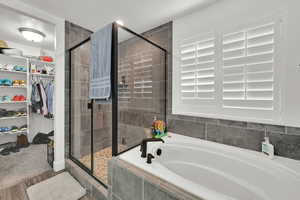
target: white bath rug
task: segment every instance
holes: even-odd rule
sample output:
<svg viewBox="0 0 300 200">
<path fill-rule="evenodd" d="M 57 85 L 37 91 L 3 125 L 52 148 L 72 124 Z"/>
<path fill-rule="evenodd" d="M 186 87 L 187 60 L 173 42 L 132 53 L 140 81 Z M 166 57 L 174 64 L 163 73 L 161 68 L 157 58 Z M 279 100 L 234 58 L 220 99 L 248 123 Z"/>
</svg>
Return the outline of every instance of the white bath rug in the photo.
<svg viewBox="0 0 300 200">
<path fill-rule="evenodd" d="M 44 181 L 32 186 L 27 189 L 27 193 L 30 200 L 77 200 L 84 196 L 86 194 L 86 190 L 67 172 L 64 172 Z"/>
</svg>

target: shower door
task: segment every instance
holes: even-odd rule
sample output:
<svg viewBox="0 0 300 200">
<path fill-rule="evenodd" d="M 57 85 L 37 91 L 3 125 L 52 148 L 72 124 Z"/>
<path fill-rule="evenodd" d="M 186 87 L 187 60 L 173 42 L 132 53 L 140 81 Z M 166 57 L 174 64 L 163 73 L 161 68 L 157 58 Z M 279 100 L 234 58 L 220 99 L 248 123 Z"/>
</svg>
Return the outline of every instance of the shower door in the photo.
<svg viewBox="0 0 300 200">
<path fill-rule="evenodd" d="M 107 181 L 107 161 L 112 158 L 111 147 L 112 124 L 111 119 L 111 104 L 106 104 L 102 105 L 97 103 L 89 98 L 90 68 L 90 41 L 87 40 L 69 50 L 70 70 L 70 114 L 69 113 L 70 120 L 70 133 L 69 141 L 70 139 L 69 157 L 78 165 L 102 184 L 106 187 Z"/>
</svg>

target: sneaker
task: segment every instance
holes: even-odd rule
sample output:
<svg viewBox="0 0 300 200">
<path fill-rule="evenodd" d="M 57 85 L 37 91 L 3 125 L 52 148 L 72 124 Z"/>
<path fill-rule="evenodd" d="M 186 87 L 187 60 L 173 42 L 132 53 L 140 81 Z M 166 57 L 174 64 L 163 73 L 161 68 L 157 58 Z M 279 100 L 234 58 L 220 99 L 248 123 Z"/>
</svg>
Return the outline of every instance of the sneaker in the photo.
<svg viewBox="0 0 300 200">
<path fill-rule="evenodd" d="M 0 109 L 0 118 L 7 117 L 8 115 L 8 111 L 5 109 Z"/>
<path fill-rule="evenodd" d="M 27 116 L 27 109 L 26 108 L 22 108 L 17 111 L 18 116 Z"/>
<path fill-rule="evenodd" d="M 13 84 L 12 80 L 8 79 L 2 79 L 1 84 L 1 85 L 6 86 L 12 86 Z"/>
<path fill-rule="evenodd" d="M 19 80 L 14 80 L 13 82 L 13 86 L 20 86 Z"/>
<path fill-rule="evenodd" d="M 6 116 L 7 117 L 17 117 L 18 116 L 16 111 L 7 111 Z"/>
<path fill-rule="evenodd" d="M 22 95 L 20 95 L 18 100 L 21 101 L 26 101 L 26 97 Z"/>
<path fill-rule="evenodd" d="M 11 128 L 11 132 L 15 132 L 14 133 L 19 131 L 18 127 L 16 126 L 12 126 Z"/>
<path fill-rule="evenodd" d="M 5 95 L 4 97 L 3 95 L 0 101 L 3 102 L 10 102 L 11 100 L 9 96 Z"/>
<path fill-rule="evenodd" d="M 9 132 L 11 129 L 12 128 L 6 127 L 1 127 L 0 130 L 0 132 Z"/>
<path fill-rule="evenodd" d="M 18 129 L 21 131 L 26 131 L 27 129 L 27 124 L 22 126 Z"/>
<path fill-rule="evenodd" d="M 26 86 L 26 81 L 24 80 L 19 80 L 19 85 L 22 86 Z"/>
<path fill-rule="evenodd" d="M 17 65 L 16 65 L 13 67 L 14 71 L 22 71 L 22 67 Z"/>
<path fill-rule="evenodd" d="M 0 153 L 0 155 L 5 156 L 9 155 L 10 153 L 10 152 L 9 148 L 7 148 L 3 149 Z"/>
<path fill-rule="evenodd" d="M 12 101 L 19 101 L 20 97 L 19 95 L 15 95 L 12 99 Z"/>
</svg>

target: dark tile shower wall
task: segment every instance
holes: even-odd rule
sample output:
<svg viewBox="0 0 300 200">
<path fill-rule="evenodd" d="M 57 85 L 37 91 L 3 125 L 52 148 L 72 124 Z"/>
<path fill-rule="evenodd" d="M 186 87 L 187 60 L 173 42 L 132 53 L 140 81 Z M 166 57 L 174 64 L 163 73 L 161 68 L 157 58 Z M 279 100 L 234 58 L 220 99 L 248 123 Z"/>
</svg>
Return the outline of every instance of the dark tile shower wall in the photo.
<svg viewBox="0 0 300 200">
<path fill-rule="evenodd" d="M 146 137 L 145 130 L 150 128 L 154 118 L 165 120 L 165 102 L 166 98 L 165 85 L 165 63 L 164 52 L 151 44 L 135 36 L 118 44 L 119 45 L 119 82 L 125 79 L 125 87 L 119 86 L 119 103 L 118 107 L 119 111 L 119 143 L 128 147 L 131 147 L 140 143 L 142 139 Z M 139 81 L 150 81 L 152 82 L 146 84 L 144 89 L 138 88 L 143 85 L 135 84 Z M 161 34 L 163 30 L 159 30 L 154 35 Z M 120 29 L 119 33 L 122 34 L 122 30 Z"/>
<path fill-rule="evenodd" d="M 66 157 L 68 157 L 69 153 L 69 122 L 70 124 L 69 113 L 70 107 L 69 102 L 70 98 L 69 97 L 70 92 L 69 88 L 70 84 L 69 83 L 70 79 L 69 74 L 70 71 L 69 58 L 68 50 L 81 42 L 89 37 L 92 32 L 88 30 L 74 24 L 70 22 L 66 21 L 65 24 L 65 46 L 66 50 L 65 63 L 65 147 Z M 76 62 L 79 65 L 87 65 L 88 59 L 85 53 L 78 53 L 81 55 L 78 55 Z"/>
</svg>

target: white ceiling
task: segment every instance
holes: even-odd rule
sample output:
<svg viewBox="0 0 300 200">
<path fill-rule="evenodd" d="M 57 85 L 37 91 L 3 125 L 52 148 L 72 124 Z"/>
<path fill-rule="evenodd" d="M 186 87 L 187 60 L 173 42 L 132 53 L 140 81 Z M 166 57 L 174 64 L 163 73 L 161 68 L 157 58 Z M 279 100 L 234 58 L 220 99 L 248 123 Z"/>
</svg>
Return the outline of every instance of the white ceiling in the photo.
<svg viewBox="0 0 300 200">
<path fill-rule="evenodd" d="M 50 50 L 54 50 L 55 45 L 54 40 L 55 27 L 54 25 L 32 17 L 16 11 L 0 4 L 0 40 L 5 40 L 23 44 L 26 45 L 42 48 Z M 43 42 L 39 43 L 35 43 L 30 41 L 27 41 L 21 34 L 18 30 L 19 27 L 23 27 L 34 28 L 46 34 L 46 37 Z"/>
<path fill-rule="evenodd" d="M 120 19 L 123 21 L 125 26 L 137 32 L 143 32 L 157 26 L 167 22 L 178 16 L 185 14 L 204 7 L 211 3 L 215 2 L 217 0 L 53 0 L 49 1 L 33 0 L 21 0 L 25 3 L 46 11 L 51 14 L 60 17 L 94 31 L 111 22 Z"/>
</svg>

